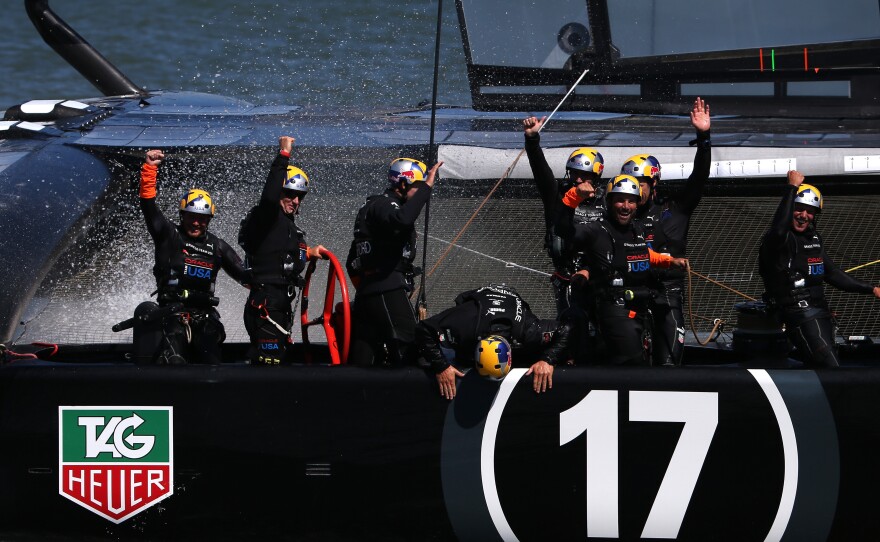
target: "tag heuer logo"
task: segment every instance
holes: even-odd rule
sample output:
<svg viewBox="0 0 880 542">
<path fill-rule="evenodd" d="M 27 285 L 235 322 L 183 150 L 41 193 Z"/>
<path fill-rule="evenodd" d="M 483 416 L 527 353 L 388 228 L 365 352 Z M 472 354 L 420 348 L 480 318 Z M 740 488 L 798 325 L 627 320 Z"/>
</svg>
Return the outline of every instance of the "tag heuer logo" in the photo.
<svg viewBox="0 0 880 542">
<path fill-rule="evenodd" d="M 173 407 L 103 407 L 59 406 L 59 494 L 115 523 L 120 523 L 173 494 Z"/>
</svg>

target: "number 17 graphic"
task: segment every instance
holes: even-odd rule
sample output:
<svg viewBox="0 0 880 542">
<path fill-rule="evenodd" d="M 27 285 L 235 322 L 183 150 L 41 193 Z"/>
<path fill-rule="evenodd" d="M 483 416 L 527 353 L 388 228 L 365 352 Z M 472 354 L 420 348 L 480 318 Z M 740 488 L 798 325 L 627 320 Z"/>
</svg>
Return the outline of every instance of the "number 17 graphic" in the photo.
<svg viewBox="0 0 880 542">
<path fill-rule="evenodd" d="M 673 539 L 677 536 L 718 423 L 718 394 L 713 392 L 683 392 L 629 391 L 629 421 L 649 422 L 685 423 L 641 535 L 642 538 Z M 593 390 L 575 406 L 560 414 L 560 445 L 566 444 L 584 433 L 587 441 L 586 473 L 587 537 L 619 538 L 619 485 L 618 390 Z"/>
</svg>

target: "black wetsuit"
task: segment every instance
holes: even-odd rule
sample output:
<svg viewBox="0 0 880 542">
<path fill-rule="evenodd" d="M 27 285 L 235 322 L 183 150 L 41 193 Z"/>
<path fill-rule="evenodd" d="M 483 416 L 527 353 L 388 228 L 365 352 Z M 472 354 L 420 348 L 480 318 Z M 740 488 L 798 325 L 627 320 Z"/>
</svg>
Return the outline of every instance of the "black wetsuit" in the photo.
<svg viewBox="0 0 880 542">
<path fill-rule="evenodd" d="M 566 191 L 571 187 L 571 183 L 557 180 L 546 160 L 540 145 L 540 133 L 533 136 L 525 135 L 525 148 L 535 182 L 543 203 L 545 223 L 545 247 L 554 265 L 554 273 L 551 279 L 557 307 L 558 317 L 572 305 L 570 281 L 581 255 L 572 249 L 570 240 L 562 236 L 556 226 L 556 222 L 561 215 L 571 216 L 575 224 L 584 224 L 599 220 L 605 213 L 604 187 L 596 186 L 596 197 L 584 201 L 571 213 L 561 202 Z"/>
<path fill-rule="evenodd" d="M 585 269 L 589 272 L 590 310 L 592 318 L 598 325 L 600 335 L 606 351 L 598 361 L 616 365 L 650 365 L 650 336 L 647 319 L 649 302 L 655 292 L 649 288 L 651 267 L 649 250 L 639 225 L 634 222 L 622 227 L 615 219 L 609 218 L 587 224 L 573 225 L 572 243 L 583 255 L 579 269 Z"/>
<path fill-rule="evenodd" d="M 292 304 L 307 258 L 307 246 L 304 239 L 304 232 L 295 224 L 295 217 L 285 214 L 279 203 L 289 161 L 289 156 L 279 153 L 273 161 L 258 205 L 252 208 L 243 222 L 238 240 L 246 252 L 246 264 L 253 274 L 251 290 L 244 309 L 244 321 L 251 343 L 249 354 L 252 363 L 275 365 L 287 360 L 291 342 L 289 332 L 293 323 Z"/>
<path fill-rule="evenodd" d="M 352 343 L 350 363 L 366 366 L 377 364 L 401 365 L 415 361 L 414 340 L 416 317 L 407 293 L 413 290 L 414 262 L 416 247 L 416 234 L 414 225 L 423 207 L 431 196 L 431 186 L 421 183 L 406 201 L 391 188 L 382 194 L 371 196 L 359 211 L 355 221 L 354 236 L 345 265 L 357 289 L 352 315 Z"/>
<path fill-rule="evenodd" d="M 682 190 L 669 198 L 658 198 L 637 210 L 636 219 L 642 226 L 646 242 L 655 252 L 668 254 L 676 258 L 686 258 L 688 233 L 691 217 L 700 201 L 710 173 L 711 159 L 711 147 L 710 132 L 697 132 L 697 138 L 693 141 L 697 146 L 692 172 Z M 684 283 L 687 271 L 680 269 L 655 269 L 651 270 L 655 280 L 653 286 L 657 291 L 657 296 L 650 303 L 653 331 L 653 365 L 680 366 L 684 350 L 685 328 L 683 313 L 683 301 Z"/>
<path fill-rule="evenodd" d="M 473 365 L 476 347 L 480 339 L 496 334 L 504 336 L 514 349 L 513 366 L 527 367 L 535 361 L 542 360 L 552 365 L 564 359 L 571 330 L 570 324 L 554 320 L 539 320 L 531 311 L 527 303 L 513 289 L 503 285 L 491 285 L 482 288 L 462 293 L 457 297 L 455 306 L 419 323 L 416 329 L 416 340 L 420 353 L 430 365 L 433 372 L 440 374 L 455 361 L 459 368 Z"/>
<path fill-rule="evenodd" d="M 835 367 L 839 365 L 835 343 L 835 334 L 831 314 L 824 295 L 824 282 L 847 292 L 872 294 L 872 284 L 851 277 L 836 266 L 826 252 L 822 239 L 811 224 L 802 234 L 793 230 L 792 225 L 796 187 L 788 185 L 784 196 L 774 216 L 771 228 L 764 234 L 759 253 L 759 270 L 765 285 L 765 298 L 770 304 L 771 313 L 781 322 L 785 324 L 787 336 L 797 349 L 806 364 L 811 367 Z"/>
<path fill-rule="evenodd" d="M 157 281 L 159 310 L 169 311 L 156 325 L 161 325 L 163 337 L 159 351 L 152 354 L 141 351 L 140 344 L 135 347 L 135 357 L 140 361 L 152 360 L 161 363 L 197 362 L 215 364 L 222 360 L 220 345 L 225 338 L 225 330 L 215 307 L 218 302 L 213 296 L 217 275 L 221 268 L 237 281 L 242 282 L 247 276 L 240 258 L 230 245 L 209 232 L 199 238 L 192 238 L 180 227 L 170 222 L 157 207 L 155 198 L 140 197 L 140 204 L 148 230 L 155 244 L 155 264 L 153 271 Z M 155 175 L 155 167 L 144 164 L 144 168 L 151 168 Z M 148 341 L 142 343 L 146 348 Z"/>
</svg>

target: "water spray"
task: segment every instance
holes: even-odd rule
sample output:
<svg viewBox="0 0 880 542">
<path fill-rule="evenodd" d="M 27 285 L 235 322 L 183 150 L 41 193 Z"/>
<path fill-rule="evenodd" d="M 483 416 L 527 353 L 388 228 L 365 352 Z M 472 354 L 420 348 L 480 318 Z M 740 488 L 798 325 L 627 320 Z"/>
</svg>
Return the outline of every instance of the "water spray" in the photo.
<svg viewBox="0 0 880 542">
<path fill-rule="evenodd" d="M 452 249 L 460 238 L 468 228 L 480 211 L 497 189 L 503 181 L 513 170 L 521 157 L 525 152 L 525 148 L 522 148 L 511 164 L 505 171 L 474 212 L 462 228 L 449 243 L 446 250 L 427 273 L 423 274 L 420 296 L 423 295 L 424 283 L 425 278 L 431 276 L 436 270 Z M 539 130 L 543 129 L 554 115 L 573 92 L 590 70 L 587 67 L 544 121 Z"/>
</svg>

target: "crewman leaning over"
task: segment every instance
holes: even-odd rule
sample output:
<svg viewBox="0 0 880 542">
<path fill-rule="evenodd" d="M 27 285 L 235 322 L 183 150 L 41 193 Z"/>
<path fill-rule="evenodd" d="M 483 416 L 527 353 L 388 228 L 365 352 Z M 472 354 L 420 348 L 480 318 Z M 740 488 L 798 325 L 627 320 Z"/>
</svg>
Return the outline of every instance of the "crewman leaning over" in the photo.
<svg viewBox="0 0 880 542">
<path fill-rule="evenodd" d="M 180 201 L 179 209 L 180 225 L 175 225 L 165 217 L 156 204 L 158 168 L 165 156 L 161 150 L 149 150 L 141 170 L 140 189 L 140 206 L 145 218 L 147 229 L 155 244 L 155 264 L 153 270 L 157 282 L 158 304 L 146 301 L 134 311 L 138 321 L 134 330 L 134 348 L 136 361 L 142 363 L 221 363 L 221 344 L 225 338 L 225 331 L 216 307 L 220 301 L 214 296 L 216 278 L 221 268 L 237 281 L 246 282 L 248 276 L 239 257 L 229 244 L 207 231 L 209 224 L 216 211 L 208 192 L 200 189 L 190 189 Z"/>
<path fill-rule="evenodd" d="M 572 331 L 572 324 L 567 321 L 538 319 L 532 312 L 527 302 L 511 287 L 501 284 L 491 284 L 484 287 L 464 292 L 457 296 L 454 306 L 420 322 L 416 329 L 416 341 L 420 353 L 428 363 L 436 378 L 441 396 L 451 400 L 456 396 L 456 378 L 464 376 L 463 370 L 475 363 L 477 371 L 482 375 L 497 378 L 503 377 L 512 366 L 528 367 L 527 376 L 532 376 L 532 385 L 535 393 L 542 393 L 552 388 L 553 366 L 569 357 L 566 351 Z"/>
</svg>

